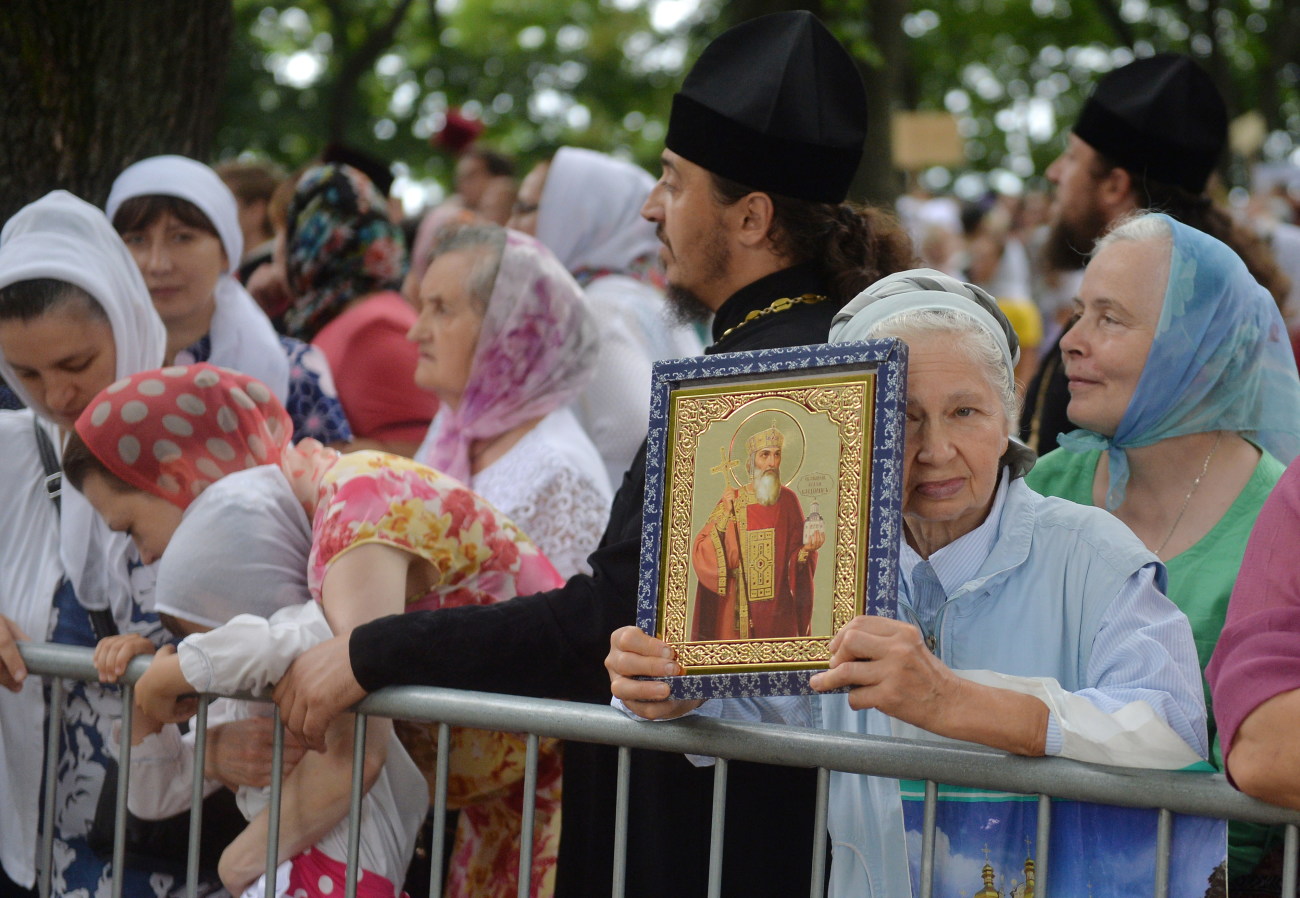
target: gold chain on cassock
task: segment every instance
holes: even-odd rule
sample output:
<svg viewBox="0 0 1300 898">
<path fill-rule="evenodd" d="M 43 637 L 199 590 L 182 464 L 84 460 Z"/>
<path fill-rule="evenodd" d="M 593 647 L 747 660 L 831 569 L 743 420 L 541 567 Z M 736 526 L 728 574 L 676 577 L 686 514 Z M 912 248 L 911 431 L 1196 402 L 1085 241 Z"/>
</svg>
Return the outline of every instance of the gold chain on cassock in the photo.
<svg viewBox="0 0 1300 898">
<path fill-rule="evenodd" d="M 719 342 L 752 321 L 774 314 L 786 311 L 798 304 L 817 304 L 829 298 L 825 295 L 813 294 L 804 294 L 796 298 L 784 297 L 773 301 L 768 307 L 748 313 L 742 321 L 725 331 L 715 342 Z"/>
</svg>

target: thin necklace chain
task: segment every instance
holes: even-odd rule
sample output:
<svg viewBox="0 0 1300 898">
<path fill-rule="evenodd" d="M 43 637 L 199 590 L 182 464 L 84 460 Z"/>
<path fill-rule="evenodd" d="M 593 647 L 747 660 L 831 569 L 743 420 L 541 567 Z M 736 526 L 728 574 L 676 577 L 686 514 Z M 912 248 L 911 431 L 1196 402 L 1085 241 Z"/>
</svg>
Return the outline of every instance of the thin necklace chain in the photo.
<svg viewBox="0 0 1300 898">
<path fill-rule="evenodd" d="M 815 294 L 804 294 L 796 298 L 784 297 L 780 298 L 764 309 L 751 311 L 742 321 L 727 330 L 718 338 L 718 343 L 754 320 L 788 310 L 796 305 L 803 304 L 815 304 L 826 300 L 828 296 Z"/>
<path fill-rule="evenodd" d="M 1186 495 L 1181 508 L 1173 524 L 1162 543 L 1156 550 L 1155 555 L 1163 557 L 1163 551 L 1168 544 L 1184 516 L 1191 499 L 1208 470 L 1209 465 L 1219 446 L 1224 432 L 1220 430 L 1210 451 L 1205 458 L 1202 469 L 1195 479 Z"/>
</svg>

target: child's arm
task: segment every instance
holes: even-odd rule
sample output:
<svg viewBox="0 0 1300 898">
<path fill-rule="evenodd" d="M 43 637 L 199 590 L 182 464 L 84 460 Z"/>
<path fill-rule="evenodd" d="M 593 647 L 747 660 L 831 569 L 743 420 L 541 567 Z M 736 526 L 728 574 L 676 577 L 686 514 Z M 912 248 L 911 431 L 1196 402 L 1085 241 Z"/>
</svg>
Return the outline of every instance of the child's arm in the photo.
<svg viewBox="0 0 1300 898">
<path fill-rule="evenodd" d="M 353 715 L 343 715 L 335 720 L 327 734 L 327 747 L 325 753 L 309 752 L 283 782 L 277 863 L 282 863 L 316 844 L 347 817 L 350 805 L 354 734 Z M 223 851 L 218 870 L 221 880 L 232 895 L 238 895 L 259 876 L 266 872 L 266 852 L 269 830 L 269 809 L 264 809 L 250 821 L 249 826 Z M 363 774 L 363 793 L 370 790 L 382 770 L 392 729 L 391 720 L 373 717 L 368 719 Z"/>
<path fill-rule="evenodd" d="M 191 736 L 182 736 L 175 725 L 160 725 L 159 730 L 148 738 L 141 736 L 132 738 L 134 747 L 131 756 L 131 780 L 128 798 L 128 809 L 138 817 L 153 820 L 163 819 L 190 810 L 195 756 L 195 747 Z M 209 727 L 229 726 L 234 719 L 235 708 L 232 702 L 217 699 L 209 708 Z M 210 778 L 205 778 L 204 796 L 214 793 L 222 785 Z"/>
<path fill-rule="evenodd" d="M 154 644 L 140 634 L 128 633 L 106 637 L 100 640 L 94 649 L 93 660 L 99 675 L 99 681 L 105 683 L 116 683 L 124 673 L 130 661 L 138 655 L 155 653 Z"/>
<path fill-rule="evenodd" d="M 178 723 L 193 716 L 197 710 L 196 689 L 183 676 L 175 647 L 165 644 L 157 653 L 149 668 L 136 684 L 135 691 L 136 712 L 162 723 Z"/>
</svg>

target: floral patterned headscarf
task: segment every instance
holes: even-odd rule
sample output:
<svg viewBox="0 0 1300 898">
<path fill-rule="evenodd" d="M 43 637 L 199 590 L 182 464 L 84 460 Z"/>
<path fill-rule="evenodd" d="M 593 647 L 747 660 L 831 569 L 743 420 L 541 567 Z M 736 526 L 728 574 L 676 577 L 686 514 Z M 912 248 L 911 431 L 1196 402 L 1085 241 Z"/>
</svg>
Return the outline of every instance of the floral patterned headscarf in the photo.
<svg viewBox="0 0 1300 898">
<path fill-rule="evenodd" d="M 406 249 L 401 229 L 388 219 L 385 199 L 366 176 L 348 165 L 330 164 L 309 169 L 300 179 L 288 210 L 285 239 L 287 280 L 295 302 L 285 313 L 284 324 L 289 335 L 308 342 L 344 309 L 349 301 L 372 293 L 399 289 L 406 269 Z"/>
<path fill-rule="evenodd" d="M 294 430 L 289 416 L 266 385 L 251 377 L 206 363 L 146 371 L 115 382 L 97 395 L 77 420 L 75 429 L 90 450 L 111 472 L 130 485 L 171 502 L 183 510 L 208 486 L 230 473 L 266 464 L 279 464 Z"/>
<path fill-rule="evenodd" d="M 552 253 L 536 239 L 507 229 L 500 266 L 480 329 L 469 377 L 458 408 L 445 407 L 439 411 L 437 436 L 430 447 L 427 443 L 416 459 L 468 484 L 471 476 L 470 447 L 473 441 L 495 437 L 528 421 L 542 417 L 574 400 L 589 382 L 598 352 L 597 327 L 578 285 Z"/>
</svg>

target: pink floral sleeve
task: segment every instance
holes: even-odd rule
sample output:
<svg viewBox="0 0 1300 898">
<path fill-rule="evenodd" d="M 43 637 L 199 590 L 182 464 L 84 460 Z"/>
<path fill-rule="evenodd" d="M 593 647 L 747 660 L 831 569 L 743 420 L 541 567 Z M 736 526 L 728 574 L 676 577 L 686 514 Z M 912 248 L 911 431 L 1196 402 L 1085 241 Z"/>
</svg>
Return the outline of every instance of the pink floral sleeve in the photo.
<svg viewBox="0 0 1300 898">
<path fill-rule="evenodd" d="M 406 610 L 443 608 L 472 604 L 488 604 L 560 586 L 564 581 L 519 527 L 458 481 L 406 458 L 370 450 L 342 455 L 322 478 L 313 527 L 313 540 L 307 580 L 314 599 L 321 601 L 321 585 L 331 563 L 349 549 L 372 542 L 390 545 L 429 561 L 436 573 L 435 585 L 424 597 L 408 598 Z"/>
<path fill-rule="evenodd" d="M 438 574 L 434 586 L 425 596 L 408 599 L 406 611 L 492 603 L 561 586 L 564 579 L 515 524 L 455 479 L 408 459 L 366 450 L 342 456 L 320 476 L 307 580 L 314 599 L 321 601 L 321 586 L 331 563 L 353 547 L 369 543 L 385 543 L 428 560 Z M 526 742 L 516 734 L 457 728 L 451 729 L 449 802 L 461 811 L 448 878 L 448 894 L 471 894 L 485 898 L 514 898 L 518 889 Z M 543 739 L 539 747 L 530 896 L 541 898 L 552 893 L 560 832 L 561 752 L 557 740 Z M 437 725 L 399 721 L 396 730 L 415 763 L 427 774 L 432 795 L 438 745 Z"/>
</svg>

